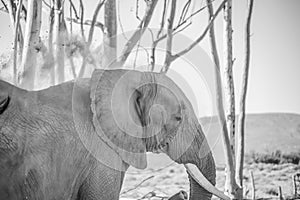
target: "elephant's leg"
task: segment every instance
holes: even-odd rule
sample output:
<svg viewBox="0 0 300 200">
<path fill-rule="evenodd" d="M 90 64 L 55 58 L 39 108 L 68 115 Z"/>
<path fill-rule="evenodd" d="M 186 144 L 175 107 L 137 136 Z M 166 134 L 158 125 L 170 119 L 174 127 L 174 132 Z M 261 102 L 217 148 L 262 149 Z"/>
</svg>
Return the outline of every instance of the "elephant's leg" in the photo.
<svg viewBox="0 0 300 200">
<path fill-rule="evenodd" d="M 84 181 L 79 189 L 77 199 L 80 200 L 118 200 L 121 187 L 124 176 L 124 172 L 121 172 L 110 168 L 103 165 L 101 165 L 92 170 L 88 176 Z"/>
</svg>

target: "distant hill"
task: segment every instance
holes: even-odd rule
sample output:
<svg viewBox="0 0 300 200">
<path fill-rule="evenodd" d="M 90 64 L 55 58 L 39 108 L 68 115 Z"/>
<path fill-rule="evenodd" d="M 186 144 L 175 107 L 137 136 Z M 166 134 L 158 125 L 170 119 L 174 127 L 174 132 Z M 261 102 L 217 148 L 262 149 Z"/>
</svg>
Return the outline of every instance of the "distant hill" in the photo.
<svg viewBox="0 0 300 200">
<path fill-rule="evenodd" d="M 246 116 L 246 136 L 245 140 L 246 144 L 246 153 L 250 153 L 251 151 L 258 152 L 271 152 L 276 150 L 280 150 L 285 153 L 292 152 L 300 152 L 300 115 L 296 114 L 280 113 L 264 113 L 262 114 L 250 114 Z M 222 136 L 220 131 L 220 127 L 218 121 L 216 117 L 206 117 L 199 120 L 207 137 L 215 159 L 218 165 L 224 164 L 224 158 Z M 149 167 L 152 166 L 162 165 L 171 161 L 165 156 L 161 155 L 156 155 L 150 154 L 148 159 L 148 163 Z"/>
<path fill-rule="evenodd" d="M 264 113 L 262 114 L 250 114 L 246 116 L 246 131 L 245 133 L 246 153 L 250 153 L 252 151 L 258 152 L 262 152 L 280 150 L 283 152 L 295 152 L 300 151 L 300 115 L 296 114 L 280 113 Z M 218 121 L 216 117 L 208 117 L 199 119 L 201 124 L 202 124 L 205 134 L 207 137 L 214 154 L 217 162 L 223 161 L 223 146 L 222 137 L 220 133 L 220 127 Z"/>
</svg>

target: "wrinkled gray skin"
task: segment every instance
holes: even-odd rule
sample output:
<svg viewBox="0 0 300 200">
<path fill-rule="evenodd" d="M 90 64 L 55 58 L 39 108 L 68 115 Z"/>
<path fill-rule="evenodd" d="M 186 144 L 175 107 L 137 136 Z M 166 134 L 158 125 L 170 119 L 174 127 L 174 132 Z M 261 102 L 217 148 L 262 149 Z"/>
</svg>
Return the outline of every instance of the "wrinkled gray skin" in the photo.
<svg viewBox="0 0 300 200">
<path fill-rule="evenodd" d="M 87 149 L 80 140 L 78 131 L 75 127 L 72 109 L 72 95 L 74 82 L 68 82 L 39 91 L 29 92 L 18 88 L 0 80 L 0 199 L 85 199 L 89 200 L 98 199 L 113 200 L 118 198 L 125 172 L 113 169 L 98 161 Z M 180 89 L 169 79 L 164 75 L 149 73 L 134 72 L 133 77 L 140 77 L 135 80 L 146 81 L 152 80 L 154 84 L 149 84 L 141 88 L 137 88 L 131 100 L 134 105 L 132 110 L 136 112 L 142 126 L 146 127 L 152 119 L 152 126 L 161 126 L 161 130 L 158 136 L 147 137 L 143 139 L 139 138 L 139 145 L 146 148 L 138 152 L 161 150 L 178 163 L 194 163 L 214 186 L 215 182 L 215 165 L 204 135 L 192 109 L 191 105 Z M 95 99 L 90 95 L 93 79 L 83 79 L 78 82 L 76 109 L 82 110 L 82 119 L 85 125 L 86 132 L 93 133 L 96 126 L 92 121 L 98 119 L 103 127 L 106 135 L 115 134 L 116 130 L 111 130 L 113 126 L 104 127 L 110 122 L 101 118 L 93 113 L 91 106 L 96 99 L 100 104 L 95 104 L 94 110 L 98 106 L 108 106 L 100 99 L 111 89 L 109 85 L 128 70 L 117 70 L 113 71 L 105 71 L 105 75 L 100 85 L 107 85 L 107 87 L 95 89 Z M 212 195 L 200 186 L 189 176 L 190 184 L 190 199 L 211 199 Z M 144 168 L 143 163 L 135 162 L 131 156 L 126 157 L 116 150 L 115 154 L 122 159 L 120 166 L 126 170 L 131 164 L 139 168 Z M 149 107 L 155 104 L 165 105 L 167 114 L 163 119 L 163 123 L 156 123 L 157 120 L 162 120 L 162 116 L 149 111 Z M 143 129 L 143 134 L 150 134 L 151 127 Z M 162 83 L 171 88 L 171 92 L 158 84 Z M 131 150 L 130 143 L 124 142 L 127 150 Z M 194 138 L 188 147 L 186 142 L 189 138 Z M 174 92 L 178 99 L 174 100 Z M 120 146 L 116 140 L 112 142 Z M 125 142 L 127 136 L 121 139 Z M 95 72 L 94 79 L 98 76 Z M 131 77 L 127 83 L 131 83 Z M 97 110 L 101 112 L 102 107 Z M 111 120 L 108 116 L 106 120 Z"/>
</svg>

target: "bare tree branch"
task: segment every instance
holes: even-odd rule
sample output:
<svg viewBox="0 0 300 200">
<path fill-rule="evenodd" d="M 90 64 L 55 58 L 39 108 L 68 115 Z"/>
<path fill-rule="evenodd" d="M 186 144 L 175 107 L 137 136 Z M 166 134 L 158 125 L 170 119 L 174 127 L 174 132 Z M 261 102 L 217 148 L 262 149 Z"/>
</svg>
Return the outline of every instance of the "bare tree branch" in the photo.
<svg viewBox="0 0 300 200">
<path fill-rule="evenodd" d="M 43 3 L 50 9 L 51 9 L 51 5 L 44 0 L 42 0 Z M 51 4 L 51 1 L 50 2 Z"/>
<path fill-rule="evenodd" d="M 161 69 L 161 73 L 162 72 L 166 73 L 167 72 L 172 61 L 172 46 L 173 34 L 172 34 L 174 18 L 175 17 L 176 5 L 176 0 L 172 0 L 171 4 L 171 8 L 170 15 L 168 19 L 167 39 L 166 50 L 166 54 L 163 68 Z"/>
<path fill-rule="evenodd" d="M 100 28 L 102 32 L 104 31 L 104 27 L 103 23 L 96 21 L 94 25 L 96 27 Z M 80 21 L 80 19 L 79 19 L 66 18 L 67 21 L 71 21 L 77 24 L 81 24 L 81 19 Z M 91 26 L 92 24 L 92 20 L 85 20 L 82 24 L 84 25 L 86 25 Z"/>
<path fill-rule="evenodd" d="M 8 12 L 8 8 L 3 0 L 1 0 L 2 3 L 6 11 Z M 1 8 L 1 10 L 2 10 L 2 9 Z"/>
<path fill-rule="evenodd" d="M 194 16 L 196 15 L 206 8 L 207 6 L 201 8 L 200 9 L 193 13 L 179 24 L 175 27 L 174 27 L 172 32 L 174 35 L 180 32 L 186 28 L 191 25 L 191 22 L 187 25 L 181 29 L 179 31 L 178 29 L 182 26 L 190 19 Z M 167 34 L 164 34 L 162 35 L 153 42 L 153 45 L 156 47 L 159 42 L 167 37 Z M 216 0 L 212 0 L 210 4 L 211 4 Z"/>
<path fill-rule="evenodd" d="M 92 41 L 93 37 L 94 30 L 94 26 L 95 26 L 98 14 L 102 6 L 104 5 L 105 1 L 106 0 L 99 0 L 99 1 L 95 10 L 94 13 L 91 24 L 90 31 L 89 29 L 88 41 L 87 46 L 89 47 Z"/>
<path fill-rule="evenodd" d="M 149 1 L 147 7 L 145 14 L 142 20 L 138 26 L 138 31 L 137 29 L 126 44 L 124 50 L 123 48 L 122 54 L 119 60 L 118 59 L 118 63 L 120 66 L 124 66 L 123 65 L 127 59 L 130 53 L 134 47 L 140 39 L 148 26 L 153 14 L 153 12 L 158 1 L 159 0 L 151 0 L 153 1 Z"/>
<path fill-rule="evenodd" d="M 156 38 L 160 38 L 158 37 L 160 36 L 162 31 L 164 27 L 166 14 L 167 6 L 167 0 L 164 0 L 163 10 L 162 17 L 160 25 L 160 28 L 157 34 Z"/>
<path fill-rule="evenodd" d="M 76 9 L 72 1 L 73 0 L 69 0 L 70 4 L 70 5 L 72 8 L 74 12 L 76 19 L 80 19 L 80 17 L 79 17 Z"/>
<path fill-rule="evenodd" d="M 203 7 L 199 9 L 193 13 L 188 17 L 183 20 L 179 23 L 178 24 L 175 28 L 174 26 L 174 31 L 175 31 L 183 25 L 190 19 L 194 16 L 196 15 L 206 8 L 208 7 L 206 6 Z M 210 3 L 212 4 L 213 1 L 216 1 L 214 0 Z"/>
<path fill-rule="evenodd" d="M 189 23 L 180 29 L 173 33 L 175 35 L 181 32 L 187 28 L 193 23 L 191 22 L 189 22 Z"/>
<path fill-rule="evenodd" d="M 179 57 L 187 53 L 188 52 L 198 44 L 205 36 L 210 29 L 211 31 L 211 27 L 213 27 L 214 21 L 224 6 L 224 5 L 227 1 L 228 0 L 224 0 L 220 5 L 215 13 L 216 14 L 212 14 L 211 12 L 211 17 L 207 26 L 201 35 L 191 44 L 185 49 L 179 52 L 171 57 L 171 62 L 178 58 Z M 209 4 L 210 6 L 213 4 Z"/>
<path fill-rule="evenodd" d="M 245 57 L 243 74 L 240 101 L 239 111 L 238 124 L 238 136 L 236 160 L 237 160 L 236 165 L 236 181 L 241 185 L 239 186 L 243 186 L 243 174 L 244 152 L 245 123 L 245 117 L 246 103 L 246 99 L 248 84 L 249 73 L 250 59 L 250 29 L 253 6 L 253 4 L 254 0 L 249 0 L 248 3 L 248 9 L 246 18 L 245 35 Z"/>
<path fill-rule="evenodd" d="M 81 35 L 83 39 L 84 42 L 86 42 L 86 39 L 83 26 L 84 14 L 84 7 L 83 2 L 84 1 L 80 0 L 80 25 Z"/>
<path fill-rule="evenodd" d="M 181 13 L 180 17 L 178 21 L 178 23 L 179 25 L 181 21 L 185 19 L 187 12 L 191 4 L 191 0 L 188 0 L 184 6 Z"/>
</svg>

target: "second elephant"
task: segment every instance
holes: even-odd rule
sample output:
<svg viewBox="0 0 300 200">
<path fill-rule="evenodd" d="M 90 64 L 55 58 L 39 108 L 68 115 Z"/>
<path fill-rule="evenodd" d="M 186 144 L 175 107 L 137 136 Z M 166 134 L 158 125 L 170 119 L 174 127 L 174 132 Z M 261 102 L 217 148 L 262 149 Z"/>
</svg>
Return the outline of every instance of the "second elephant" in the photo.
<svg viewBox="0 0 300 200">
<path fill-rule="evenodd" d="M 211 199 L 212 193 L 224 199 L 229 199 L 214 187 L 216 174 L 214 160 L 200 125 L 187 98 L 175 83 L 163 74 L 125 70 L 96 70 L 91 79 L 79 79 L 75 81 L 68 82 L 39 91 L 28 91 L 20 89 L 0 80 L 0 198 L 9 200 L 16 199 L 81 199 L 94 200 L 99 199 L 114 200 L 118 199 L 125 173 L 130 165 L 142 169 L 147 167 L 146 152 L 162 152 L 178 163 L 185 164 L 190 179 L 190 199 Z"/>
</svg>

